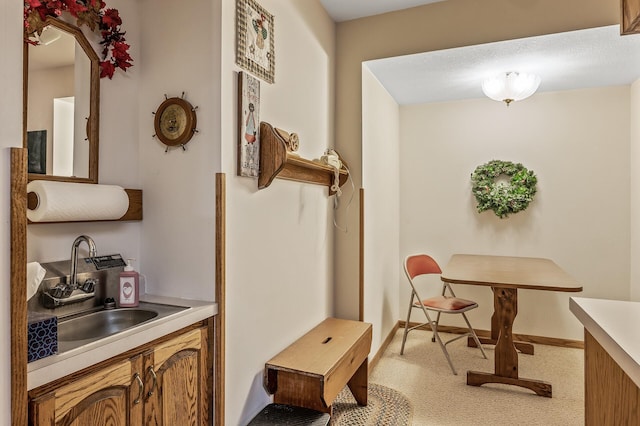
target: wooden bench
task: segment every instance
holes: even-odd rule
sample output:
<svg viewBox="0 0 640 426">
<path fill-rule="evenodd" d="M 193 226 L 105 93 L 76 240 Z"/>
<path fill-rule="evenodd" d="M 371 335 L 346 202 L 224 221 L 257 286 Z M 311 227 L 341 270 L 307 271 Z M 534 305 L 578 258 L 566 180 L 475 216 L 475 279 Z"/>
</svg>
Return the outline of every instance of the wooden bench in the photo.
<svg viewBox="0 0 640 426">
<path fill-rule="evenodd" d="M 358 404 L 367 406 L 368 358 L 372 337 L 372 325 L 362 322 L 332 318 L 328 318 L 292 344 L 265 364 L 264 383 L 268 392 L 274 395 L 274 403 L 304 407 L 324 412 L 331 413 L 331 403 L 347 384 Z"/>
</svg>

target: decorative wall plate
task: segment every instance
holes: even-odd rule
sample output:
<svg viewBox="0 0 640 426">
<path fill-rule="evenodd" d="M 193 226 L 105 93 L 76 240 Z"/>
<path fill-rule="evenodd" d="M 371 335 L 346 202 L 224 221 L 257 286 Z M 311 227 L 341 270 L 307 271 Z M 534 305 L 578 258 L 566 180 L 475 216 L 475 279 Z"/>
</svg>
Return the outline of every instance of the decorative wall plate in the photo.
<svg viewBox="0 0 640 426">
<path fill-rule="evenodd" d="M 165 94 L 165 99 L 160 105 L 155 113 L 154 123 L 155 135 L 162 143 L 169 147 L 181 146 L 184 150 L 186 145 L 198 130 L 196 129 L 197 121 L 196 111 L 197 107 L 193 107 L 189 102 L 184 99 L 184 91 L 181 97 L 176 97 L 168 98 Z"/>
</svg>

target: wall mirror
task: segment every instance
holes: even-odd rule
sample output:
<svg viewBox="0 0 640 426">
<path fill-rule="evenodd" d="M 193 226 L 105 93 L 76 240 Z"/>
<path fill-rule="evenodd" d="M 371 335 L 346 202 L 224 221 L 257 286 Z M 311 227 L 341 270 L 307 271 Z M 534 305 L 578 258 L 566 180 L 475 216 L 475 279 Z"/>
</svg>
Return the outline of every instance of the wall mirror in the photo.
<svg viewBox="0 0 640 426">
<path fill-rule="evenodd" d="M 100 84 L 99 59 L 92 46 L 79 28 L 55 18 L 47 17 L 42 33 L 34 39 L 38 44 L 24 43 L 24 75 L 23 146 L 28 149 L 28 180 L 40 179 L 92 183 L 98 183 L 99 96 Z"/>
</svg>

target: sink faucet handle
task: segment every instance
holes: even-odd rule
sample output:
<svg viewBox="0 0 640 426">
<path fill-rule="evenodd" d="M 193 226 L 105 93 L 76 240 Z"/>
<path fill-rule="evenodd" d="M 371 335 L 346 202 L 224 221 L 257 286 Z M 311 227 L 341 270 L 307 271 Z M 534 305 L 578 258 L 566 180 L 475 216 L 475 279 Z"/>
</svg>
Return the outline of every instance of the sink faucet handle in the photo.
<svg viewBox="0 0 640 426">
<path fill-rule="evenodd" d="M 50 290 L 50 293 L 53 297 L 58 298 L 62 298 L 65 292 L 66 285 L 62 284 L 60 284 Z"/>
<path fill-rule="evenodd" d="M 81 288 L 81 290 L 85 292 L 86 293 L 93 293 L 95 290 L 96 280 L 94 279 L 87 279 L 83 284 Z"/>
<path fill-rule="evenodd" d="M 62 283 L 61 283 L 49 290 L 49 292 L 53 297 L 58 298 L 66 298 L 70 296 L 73 291 L 73 288 L 69 285 Z"/>
</svg>

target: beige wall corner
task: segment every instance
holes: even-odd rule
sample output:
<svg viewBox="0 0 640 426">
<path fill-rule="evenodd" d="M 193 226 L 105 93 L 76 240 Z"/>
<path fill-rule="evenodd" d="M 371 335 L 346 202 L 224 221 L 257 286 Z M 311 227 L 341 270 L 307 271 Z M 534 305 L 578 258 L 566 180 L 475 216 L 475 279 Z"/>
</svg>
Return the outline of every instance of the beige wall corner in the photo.
<svg viewBox="0 0 640 426">
<path fill-rule="evenodd" d="M 521 2 L 505 0 L 449 0 L 411 9 L 339 23 L 337 27 L 336 74 L 336 103 L 335 118 L 337 148 L 350 162 L 351 170 L 356 186 L 362 185 L 362 62 L 368 60 L 539 35 L 617 24 L 619 20 L 619 2 L 615 0 L 571 0 L 560 2 L 553 0 L 542 0 L 534 2 Z M 336 300 L 343 300 L 335 314 L 345 317 L 357 316 L 359 271 L 358 264 L 359 242 L 358 233 L 336 233 Z M 358 228 L 358 209 L 352 209 L 344 220 L 352 230 Z"/>
</svg>

